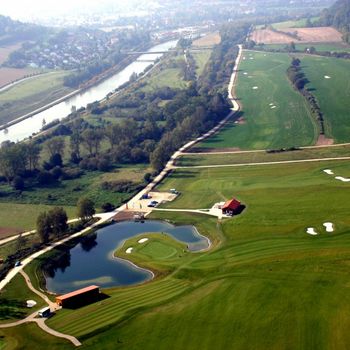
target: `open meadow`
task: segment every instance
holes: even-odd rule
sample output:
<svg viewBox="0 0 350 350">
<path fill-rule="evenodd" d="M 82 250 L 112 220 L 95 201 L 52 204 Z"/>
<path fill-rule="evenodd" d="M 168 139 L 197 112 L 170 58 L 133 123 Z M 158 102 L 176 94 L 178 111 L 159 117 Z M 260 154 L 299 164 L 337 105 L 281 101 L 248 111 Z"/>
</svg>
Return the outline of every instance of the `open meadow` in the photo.
<svg viewBox="0 0 350 350">
<path fill-rule="evenodd" d="M 326 137 L 333 138 L 336 143 L 350 141 L 350 120 L 349 116 L 350 104 L 350 60 L 305 55 L 300 57 L 302 63 L 302 67 L 305 74 L 310 83 L 306 85 L 316 97 L 319 103 L 321 110 L 324 113 Z"/>
<path fill-rule="evenodd" d="M 239 67 L 238 78 L 235 89 L 235 93 L 241 106 L 242 115 L 239 121 L 230 121 L 219 133 L 197 145 L 201 148 L 229 148 L 252 149 L 261 149 L 311 145 L 316 142 L 318 134 L 316 122 L 310 114 L 306 101 L 298 92 L 294 90 L 287 77 L 286 71 L 292 59 L 287 54 L 244 51 L 242 60 Z"/>
<path fill-rule="evenodd" d="M 83 343 L 82 349 L 96 348 L 107 349 L 117 342 L 120 349 L 213 349 L 246 349 L 248 343 L 251 348 L 306 349 L 339 349 L 350 341 L 348 329 L 350 325 L 350 296 L 346 293 L 349 277 L 348 265 L 350 251 L 349 184 L 335 179 L 335 175 L 350 177 L 350 162 L 338 161 L 313 164 L 276 165 L 231 169 L 180 169 L 171 174 L 158 189 L 162 191 L 175 186 L 182 194 L 168 208 L 197 208 L 209 207 L 216 202 L 236 197 L 247 207 L 240 216 L 217 223 L 216 219 L 198 215 L 163 212 L 152 213 L 152 218 L 166 218 L 181 224 L 193 223 L 202 234 L 209 236 L 214 245 L 209 252 L 187 254 L 172 259 L 173 269 L 170 275 L 149 283 L 129 288 L 119 288 L 103 290 L 110 297 L 100 302 L 75 310 L 62 310 L 48 321 L 50 327 L 77 336 Z M 170 251 L 174 244 L 156 240 L 152 243 L 161 243 L 162 247 L 141 247 L 135 258 L 141 266 L 143 256 L 145 266 L 151 259 L 155 269 L 164 265 L 164 251 Z M 324 222 L 333 222 L 334 232 L 326 232 Z M 313 236 L 305 231 L 311 226 L 318 234 Z M 332 169 L 334 176 L 325 173 L 323 169 Z M 41 336 L 39 330 L 34 336 Z"/>
</svg>

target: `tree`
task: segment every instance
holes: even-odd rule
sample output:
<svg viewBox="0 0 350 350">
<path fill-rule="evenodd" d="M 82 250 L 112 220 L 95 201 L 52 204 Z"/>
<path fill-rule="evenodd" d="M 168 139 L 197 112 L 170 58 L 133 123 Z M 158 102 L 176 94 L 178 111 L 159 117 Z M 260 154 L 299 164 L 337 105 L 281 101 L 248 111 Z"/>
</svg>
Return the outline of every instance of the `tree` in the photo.
<svg viewBox="0 0 350 350">
<path fill-rule="evenodd" d="M 9 184 L 13 178 L 17 175 L 19 175 L 26 170 L 27 162 L 27 157 L 26 146 L 24 143 L 20 144 L 16 144 L 10 143 L 11 144 L 6 144 L 1 147 L 0 152 L 0 169 L 1 173 L 5 176 Z"/>
<path fill-rule="evenodd" d="M 26 149 L 27 154 L 29 169 L 31 171 L 37 168 L 40 157 L 41 148 L 39 145 L 32 141 L 31 141 L 25 145 L 27 146 Z"/>
<path fill-rule="evenodd" d="M 62 207 L 56 207 L 54 208 L 48 212 L 48 215 L 50 223 L 50 228 L 51 232 L 57 236 L 59 236 L 63 234 L 67 231 L 68 227 L 67 223 L 68 219 L 67 215 L 65 211 Z"/>
<path fill-rule="evenodd" d="M 87 147 L 90 156 L 97 155 L 98 155 L 101 142 L 103 138 L 103 135 L 100 129 L 87 129 L 82 133 L 83 140 Z"/>
<path fill-rule="evenodd" d="M 95 211 L 94 202 L 88 198 L 87 197 L 83 197 L 79 199 L 77 205 L 77 215 L 82 221 L 86 221 L 92 218 L 95 213 Z"/>
<path fill-rule="evenodd" d="M 50 230 L 51 230 L 49 217 L 48 216 L 46 212 L 43 212 L 42 214 L 41 212 L 37 218 L 36 226 L 37 230 L 37 234 L 38 234 L 42 243 L 47 243 L 49 240 Z"/>
<path fill-rule="evenodd" d="M 62 156 L 64 151 L 65 145 L 64 139 L 61 137 L 59 135 L 48 140 L 45 145 L 51 157 L 56 154 L 60 154 L 62 158 Z"/>
</svg>

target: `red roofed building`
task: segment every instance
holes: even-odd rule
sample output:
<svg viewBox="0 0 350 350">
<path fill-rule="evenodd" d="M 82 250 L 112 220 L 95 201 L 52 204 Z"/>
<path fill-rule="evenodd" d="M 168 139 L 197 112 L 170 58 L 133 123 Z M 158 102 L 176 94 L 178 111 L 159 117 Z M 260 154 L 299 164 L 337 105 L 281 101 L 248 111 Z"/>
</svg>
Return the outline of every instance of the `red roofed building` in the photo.
<svg viewBox="0 0 350 350">
<path fill-rule="evenodd" d="M 241 212 L 241 202 L 235 199 L 231 199 L 224 204 L 221 209 L 222 209 L 222 213 L 226 215 L 231 215 L 231 216 Z"/>
<path fill-rule="evenodd" d="M 69 293 L 64 295 L 58 296 L 56 298 L 56 303 L 60 306 L 70 308 L 75 308 L 94 302 L 98 300 L 100 295 L 99 286 L 93 285 Z"/>
</svg>

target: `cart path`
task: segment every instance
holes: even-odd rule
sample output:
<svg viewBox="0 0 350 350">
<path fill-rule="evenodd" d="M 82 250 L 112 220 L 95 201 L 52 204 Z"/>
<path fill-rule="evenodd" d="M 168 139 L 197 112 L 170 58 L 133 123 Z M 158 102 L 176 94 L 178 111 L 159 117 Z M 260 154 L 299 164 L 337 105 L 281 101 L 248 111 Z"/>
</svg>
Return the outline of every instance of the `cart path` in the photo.
<svg viewBox="0 0 350 350">
<path fill-rule="evenodd" d="M 5 328 L 14 327 L 26 323 L 31 322 L 35 322 L 42 330 L 51 335 L 69 340 L 76 346 L 80 346 L 81 344 L 78 339 L 72 336 L 54 330 L 49 327 L 45 324 L 46 318 L 37 318 L 38 312 L 39 311 L 35 311 L 24 319 L 9 323 L 0 325 L 0 328 Z M 57 304 L 53 302 L 43 293 L 34 288 L 30 279 L 28 275 L 22 270 L 18 271 L 24 278 L 27 285 L 30 290 L 36 294 L 46 302 L 50 308 L 51 312 L 54 312 L 60 309 L 60 308 Z"/>
<path fill-rule="evenodd" d="M 229 164 L 209 165 L 187 166 L 173 166 L 172 169 L 190 169 L 211 168 L 232 167 L 254 166 L 258 166 L 280 164 L 304 163 L 311 162 L 333 161 L 340 160 L 350 160 L 350 157 L 333 157 L 331 158 L 316 158 L 312 159 L 296 160 L 279 161 L 271 162 L 265 162 L 247 163 Z"/>
</svg>

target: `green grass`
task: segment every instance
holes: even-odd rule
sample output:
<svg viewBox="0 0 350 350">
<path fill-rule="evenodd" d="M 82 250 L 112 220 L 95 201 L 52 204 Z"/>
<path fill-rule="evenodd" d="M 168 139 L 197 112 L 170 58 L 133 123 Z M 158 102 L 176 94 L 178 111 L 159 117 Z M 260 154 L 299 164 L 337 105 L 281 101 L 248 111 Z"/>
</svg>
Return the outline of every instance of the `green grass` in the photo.
<svg viewBox="0 0 350 350">
<path fill-rule="evenodd" d="M 38 310 L 46 304 L 43 300 L 31 291 L 27 287 L 23 277 L 19 274 L 17 274 L 6 287 L 5 289 L 1 291 L 0 312 L 0 323 L 9 323 L 21 319 Z M 33 300 L 37 302 L 37 305 L 33 308 L 26 308 L 26 300 Z"/>
<path fill-rule="evenodd" d="M 39 213 L 45 211 L 50 210 L 52 206 L 36 204 L 22 204 L 10 202 L 0 202 L 0 222 L 2 227 L 6 227 L 18 229 L 23 230 L 30 230 L 35 228 L 36 219 Z M 69 217 L 71 218 L 75 217 L 75 207 L 65 206 L 65 210 L 67 211 Z"/>
<path fill-rule="evenodd" d="M 4 123 L 21 116 L 45 105 L 71 92 L 72 90 L 63 86 L 63 78 L 70 72 L 64 71 L 59 71 L 57 72 L 53 72 L 41 75 L 25 81 L 11 88 L 0 93 L 0 119 L 0 123 Z"/>
<path fill-rule="evenodd" d="M 184 89 L 187 87 L 187 83 L 182 79 L 181 72 L 179 68 L 165 68 L 162 70 L 154 74 L 147 78 L 146 82 L 146 86 L 141 89 L 143 91 L 155 91 L 165 87 L 169 87 L 175 89 Z"/>
<path fill-rule="evenodd" d="M 306 27 L 307 23 L 307 19 L 305 18 L 304 18 L 297 20 L 293 20 L 281 22 L 273 23 L 272 26 L 276 29 L 281 30 L 279 29 L 294 28 L 301 28 Z M 311 20 L 311 22 L 315 22 L 318 18 L 319 17 L 313 17 L 309 20 Z"/>
<path fill-rule="evenodd" d="M 314 47 L 317 51 L 321 52 L 324 51 L 345 52 L 349 52 L 350 50 L 350 46 L 342 43 L 319 43 L 299 44 L 295 43 L 296 50 L 304 51 L 307 48 Z M 269 49 L 282 49 L 286 47 L 286 44 L 267 44 L 262 47 Z"/>
<path fill-rule="evenodd" d="M 183 263 L 184 259 L 190 254 L 185 244 L 173 239 L 171 236 L 165 234 L 155 233 L 145 233 L 139 236 L 129 239 L 119 248 L 117 250 L 114 255 L 131 261 L 140 266 L 150 269 L 158 275 L 168 273 L 174 270 L 175 267 Z M 139 244 L 138 241 L 143 238 L 148 238 L 148 241 Z M 126 251 L 131 246 L 133 249 L 131 254 L 127 254 Z"/>
<path fill-rule="evenodd" d="M 49 345 L 50 350 L 72 349 L 74 346 L 67 340 L 61 339 L 48 334 L 39 328 L 36 324 L 32 323 L 28 323 L 23 325 L 11 328 L 4 329 L 0 329 L 0 341 L 4 341 L 5 345 L 4 349 L 8 350 L 29 349 L 36 349 L 39 347 L 45 348 L 46 344 L 50 344 Z"/>
<path fill-rule="evenodd" d="M 174 263 L 175 269 L 169 276 L 150 283 L 130 288 L 111 289 L 105 291 L 110 297 L 101 302 L 73 311 L 64 309 L 48 322 L 50 326 L 79 337 L 83 342 L 83 348 L 95 348 L 107 349 L 117 342 L 120 349 L 169 349 L 170 344 L 173 349 L 225 349 L 229 348 L 242 349 L 252 348 L 261 349 L 339 349 L 349 342 L 349 317 L 350 297 L 347 291 L 349 274 L 348 270 L 350 249 L 349 186 L 322 172 L 323 168 L 331 168 L 337 175 L 350 176 L 349 162 L 340 161 L 331 163 L 282 165 L 229 169 L 176 170 L 158 189 L 176 187 L 182 192 L 181 196 L 167 207 L 189 208 L 210 206 L 214 202 L 236 196 L 248 207 L 240 216 L 215 224 L 217 220 L 197 215 L 159 212 L 152 214 L 152 218 L 169 218 L 180 223 L 194 223 L 203 235 L 207 229 L 215 239 L 213 249 L 207 253 L 190 254 Z M 158 247 L 143 255 L 144 260 L 153 259 L 153 264 L 160 265 Z M 327 234 L 321 224 L 326 221 L 335 223 L 335 233 Z M 306 227 L 315 227 L 320 234 L 316 236 L 306 235 Z"/>
<path fill-rule="evenodd" d="M 130 197 L 136 191 L 134 190 L 129 193 L 123 193 L 102 189 L 101 184 L 105 181 L 119 181 L 124 180 L 131 181 L 138 184 L 142 183 L 144 174 L 149 170 L 144 164 L 137 167 L 133 166 L 116 169 L 108 173 L 104 173 L 98 171 L 86 173 L 79 178 L 70 180 L 63 180 L 56 184 L 45 187 L 35 188 L 35 190 L 27 190 L 19 194 L 12 189 L 12 187 L 5 185 L 0 186 L 0 190 L 3 194 L 1 200 L 7 202 L 3 205 L 7 212 L 3 214 L 9 224 L 13 221 L 13 216 L 8 216 L 9 212 L 13 213 L 12 203 L 23 203 L 28 204 L 24 208 L 34 209 L 35 213 L 42 211 L 41 206 L 33 206 L 32 204 L 41 204 L 65 206 L 70 210 L 77 202 L 80 197 L 86 196 L 90 198 L 95 202 L 95 207 L 100 208 L 105 202 L 110 202 L 117 206 Z M 35 222 L 36 216 L 29 220 L 30 216 L 25 215 L 25 221 L 26 227 L 33 222 Z M 20 218 L 17 225 L 22 227 L 22 219 Z M 75 214 L 75 208 L 72 209 Z"/>
<path fill-rule="evenodd" d="M 200 77 L 202 74 L 206 65 L 210 58 L 212 51 L 213 50 L 203 50 L 201 51 L 192 51 L 191 53 L 193 56 L 196 62 L 196 71 L 197 77 Z"/>
<path fill-rule="evenodd" d="M 325 119 L 326 136 L 332 138 L 337 142 L 346 142 L 350 140 L 350 121 L 349 117 L 350 101 L 350 61 L 341 59 L 310 56 L 305 55 L 301 58 L 304 72 L 310 82 L 307 87 L 313 89 L 312 93 L 316 96 Z M 324 76 L 330 76 L 332 79 L 325 79 Z"/>
<path fill-rule="evenodd" d="M 318 135 L 318 128 L 315 120 L 311 117 L 305 100 L 291 85 L 286 74 L 291 59 L 287 54 L 244 51 L 243 56 L 247 58 L 241 62 L 236 87 L 236 95 L 242 105 L 244 124 L 229 123 L 216 135 L 199 144 L 198 147 L 220 148 L 235 147 L 243 149 L 261 149 L 311 145 L 315 143 Z M 270 103 L 274 103 L 277 108 L 271 109 Z"/>
<path fill-rule="evenodd" d="M 350 146 L 336 146 L 332 147 L 325 147 L 306 149 L 302 149 L 295 151 L 290 151 L 277 153 L 257 152 L 241 153 L 219 154 L 215 153 L 211 154 L 199 154 L 201 153 L 188 154 L 179 158 L 176 163 L 177 166 L 197 166 L 214 165 L 233 164 L 256 163 L 294 160 L 313 159 L 323 158 L 344 157 L 350 157 Z"/>
</svg>

